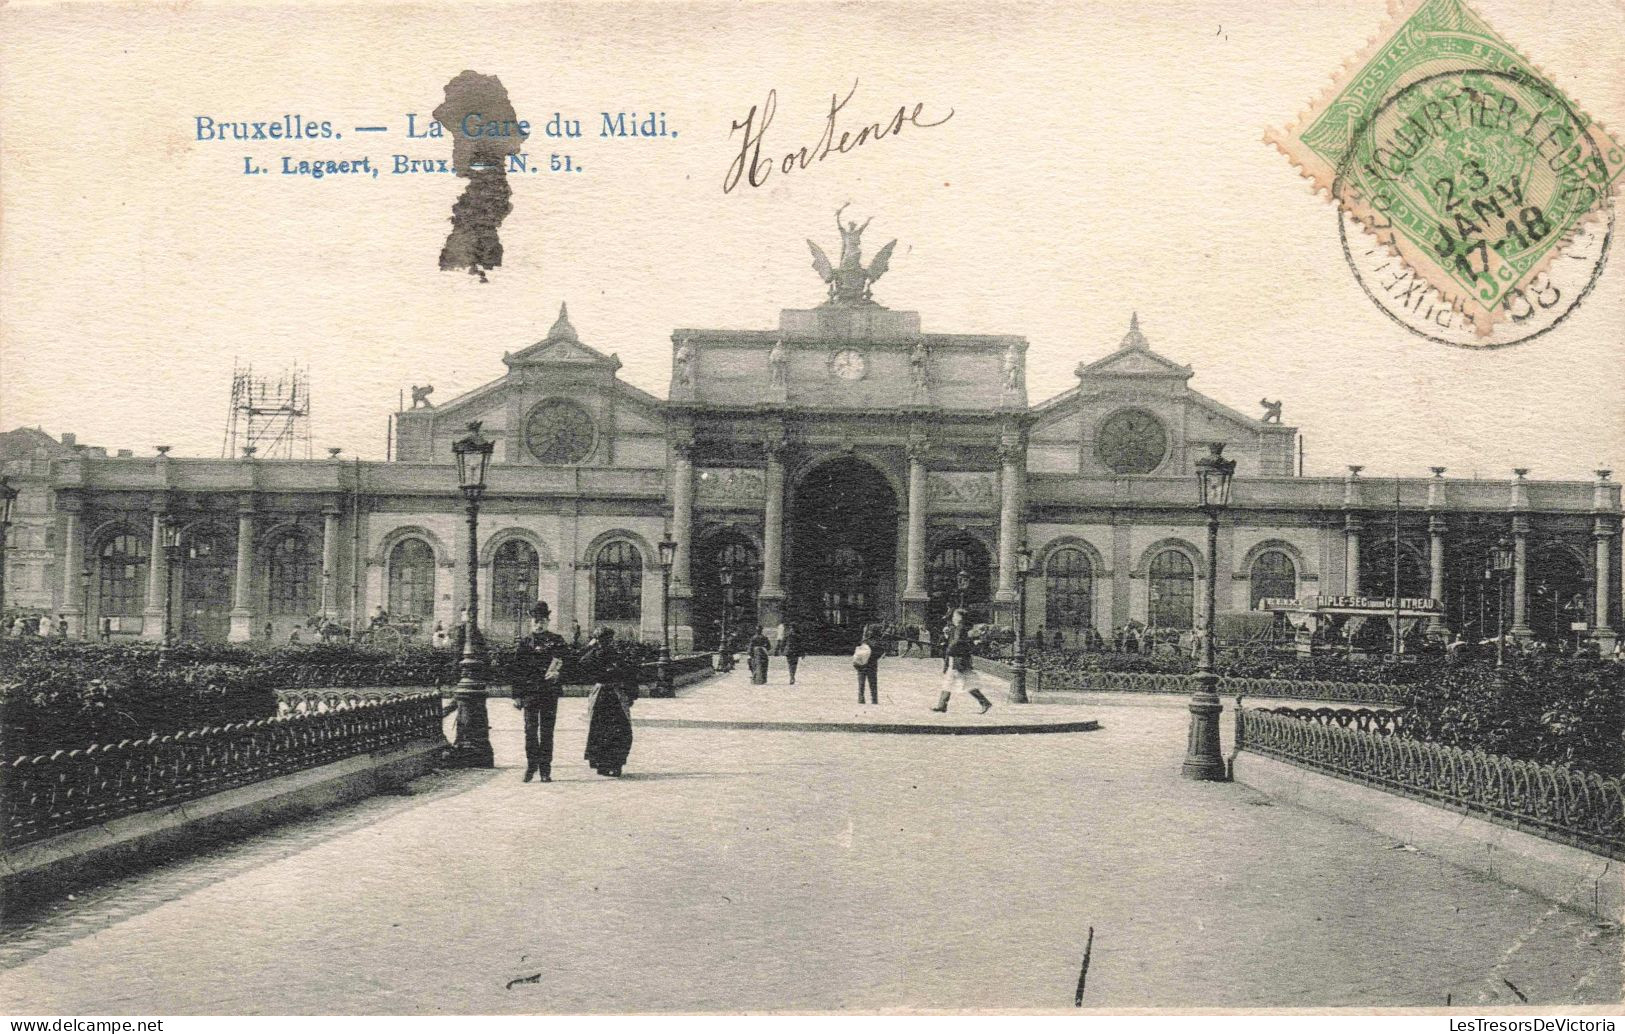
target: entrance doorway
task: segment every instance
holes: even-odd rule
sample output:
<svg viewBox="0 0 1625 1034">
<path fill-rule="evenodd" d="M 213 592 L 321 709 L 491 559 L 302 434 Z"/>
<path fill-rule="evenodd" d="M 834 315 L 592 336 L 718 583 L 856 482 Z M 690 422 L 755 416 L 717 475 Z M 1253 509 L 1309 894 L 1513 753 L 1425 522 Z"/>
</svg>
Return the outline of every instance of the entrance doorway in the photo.
<svg viewBox="0 0 1625 1034">
<path fill-rule="evenodd" d="M 789 614 L 808 652 L 848 652 L 855 648 L 865 624 L 894 621 L 899 503 L 888 481 L 869 463 L 845 456 L 814 468 L 796 484 L 786 547 L 789 576 Z"/>
</svg>

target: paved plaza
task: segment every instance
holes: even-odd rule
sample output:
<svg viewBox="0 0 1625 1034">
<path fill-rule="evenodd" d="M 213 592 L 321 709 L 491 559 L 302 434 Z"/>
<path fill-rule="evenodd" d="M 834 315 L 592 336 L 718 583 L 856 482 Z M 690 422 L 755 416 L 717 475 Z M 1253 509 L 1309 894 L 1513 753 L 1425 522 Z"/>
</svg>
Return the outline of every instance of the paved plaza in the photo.
<svg viewBox="0 0 1625 1034">
<path fill-rule="evenodd" d="M 1085 1008 L 1515 1005 L 1618 1001 L 1621 933 L 1348 824 L 1267 799 L 1243 786 L 1187 783 L 1179 777 L 1187 716 L 1174 699 L 1099 699 L 1069 710 L 1100 722 L 1099 731 L 1043 735 L 933 736 L 640 726 L 624 779 L 600 779 L 583 764 L 584 701 L 562 703 L 554 784 L 521 783 L 519 715 L 505 699 L 491 701 L 498 770 L 434 773 L 401 794 L 375 798 L 78 895 L 0 937 L 0 1010 L 36 1014 L 649 1012 L 653 1011 L 1071 1009 L 1089 928 L 1095 929 Z M 856 698 L 845 658 L 811 658 L 793 689 L 776 662 L 772 686 L 750 687 L 743 669 L 672 701 L 640 701 L 639 717 L 716 713 L 832 713 Z M 929 707 L 940 662 L 887 660 L 881 668 L 882 711 L 896 718 Z"/>
</svg>

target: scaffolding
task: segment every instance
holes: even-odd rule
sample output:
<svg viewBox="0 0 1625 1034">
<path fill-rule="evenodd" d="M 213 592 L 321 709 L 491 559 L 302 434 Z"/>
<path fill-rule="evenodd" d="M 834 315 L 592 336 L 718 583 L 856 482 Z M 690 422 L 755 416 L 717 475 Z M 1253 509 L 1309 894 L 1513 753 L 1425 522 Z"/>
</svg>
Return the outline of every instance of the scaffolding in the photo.
<svg viewBox="0 0 1625 1034">
<path fill-rule="evenodd" d="M 311 414 L 309 368 L 292 364 L 279 373 L 274 381 L 271 376 L 257 376 L 250 364 L 238 365 L 235 360 L 227 428 L 221 456 L 229 458 L 251 455 L 263 458 L 291 459 L 311 457 L 310 418 Z"/>
</svg>

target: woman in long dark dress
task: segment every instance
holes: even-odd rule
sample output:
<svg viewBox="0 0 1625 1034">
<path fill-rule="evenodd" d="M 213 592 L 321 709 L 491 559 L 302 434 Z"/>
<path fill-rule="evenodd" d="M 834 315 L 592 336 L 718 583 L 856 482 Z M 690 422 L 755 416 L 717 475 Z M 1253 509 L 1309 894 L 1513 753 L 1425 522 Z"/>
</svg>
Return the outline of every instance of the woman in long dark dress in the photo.
<svg viewBox="0 0 1625 1034">
<path fill-rule="evenodd" d="M 598 630 L 580 657 L 579 664 L 596 681 L 589 699 L 590 720 L 584 758 L 600 775 L 619 777 L 629 755 L 633 738 L 630 710 L 639 693 L 637 665 L 614 640 L 614 630 L 607 627 Z"/>
</svg>

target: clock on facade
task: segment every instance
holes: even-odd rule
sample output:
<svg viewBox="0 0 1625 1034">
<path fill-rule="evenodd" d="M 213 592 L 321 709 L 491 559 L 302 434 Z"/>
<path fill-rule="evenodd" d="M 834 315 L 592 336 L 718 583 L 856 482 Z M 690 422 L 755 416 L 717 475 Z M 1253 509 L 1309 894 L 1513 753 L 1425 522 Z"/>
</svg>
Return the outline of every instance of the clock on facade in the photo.
<svg viewBox="0 0 1625 1034">
<path fill-rule="evenodd" d="M 836 376 L 846 380 L 853 381 L 863 378 L 866 371 L 866 360 L 860 351 L 848 348 L 835 352 L 830 361 L 830 370 Z"/>
<path fill-rule="evenodd" d="M 570 400 L 556 399 L 542 402 L 532 409 L 524 424 L 524 441 L 531 454 L 540 462 L 558 464 L 573 464 L 581 462 L 591 453 L 595 437 L 594 423 L 591 416 L 584 407 Z"/>
<path fill-rule="evenodd" d="M 1159 467 L 1167 455 L 1168 437 L 1162 424 L 1152 413 L 1139 409 L 1129 409 L 1114 413 L 1101 423 L 1096 436 L 1096 453 L 1102 463 L 1117 474 L 1147 474 Z"/>
</svg>

